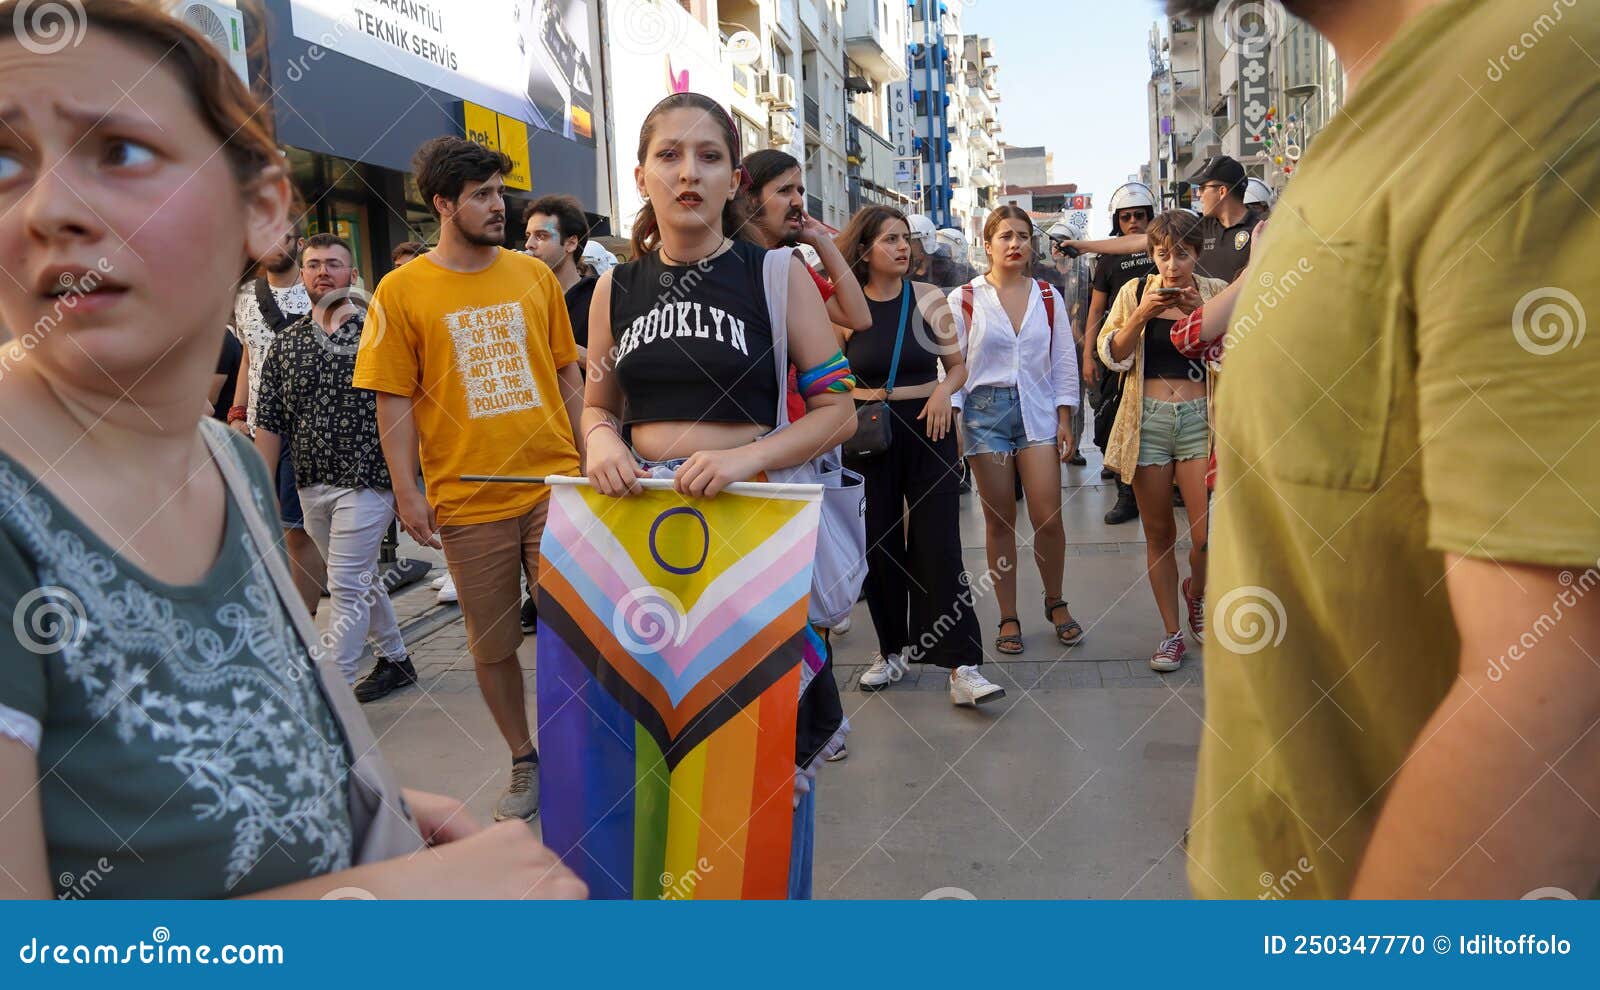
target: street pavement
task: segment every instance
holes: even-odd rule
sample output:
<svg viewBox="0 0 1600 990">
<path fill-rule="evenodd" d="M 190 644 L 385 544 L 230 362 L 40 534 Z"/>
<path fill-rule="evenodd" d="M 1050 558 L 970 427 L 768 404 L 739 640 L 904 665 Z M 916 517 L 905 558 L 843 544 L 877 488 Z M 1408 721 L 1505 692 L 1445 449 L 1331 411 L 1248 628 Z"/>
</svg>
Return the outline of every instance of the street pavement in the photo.
<svg viewBox="0 0 1600 990">
<path fill-rule="evenodd" d="M 914 667 L 906 678 L 882 693 L 862 693 L 855 684 L 877 647 L 866 605 L 856 606 L 851 632 L 834 640 L 836 674 L 852 728 L 848 758 L 820 769 L 814 882 L 817 898 L 1170 898 L 1187 896 L 1182 839 L 1189 812 L 1203 707 L 1200 650 L 1193 641 L 1183 670 L 1160 676 L 1146 664 L 1162 630 L 1144 575 L 1145 544 L 1138 522 L 1109 527 L 1101 519 L 1115 497 L 1113 484 L 1099 480 L 1099 453 L 1090 449 L 1088 467 L 1063 469 L 1063 502 L 1068 541 L 1066 594 L 1088 637 L 1073 649 L 1059 647 L 1043 614 L 1041 584 L 1032 562 L 1025 511 L 1019 506 L 1020 571 L 1018 600 L 1026 649 L 1023 657 L 1000 657 L 991 648 L 999 613 L 990 596 L 975 603 L 987 651 L 984 672 L 1007 690 L 1006 699 L 976 710 L 952 707 L 942 669 Z M 364 707 L 389 759 L 406 785 L 456 795 L 486 822 L 508 773 L 508 755 L 479 695 L 457 608 L 437 606 L 427 581 L 396 595 L 396 606 L 407 628 L 435 631 L 410 643 L 421 684 Z M 975 578 L 986 570 L 981 512 L 974 495 L 963 496 L 962 540 L 967 566 Z M 520 651 L 533 712 L 535 637 L 529 636 Z M 438 554 L 406 542 L 402 554 L 439 560 Z M 1187 540 L 1178 552 L 1186 572 Z"/>
</svg>

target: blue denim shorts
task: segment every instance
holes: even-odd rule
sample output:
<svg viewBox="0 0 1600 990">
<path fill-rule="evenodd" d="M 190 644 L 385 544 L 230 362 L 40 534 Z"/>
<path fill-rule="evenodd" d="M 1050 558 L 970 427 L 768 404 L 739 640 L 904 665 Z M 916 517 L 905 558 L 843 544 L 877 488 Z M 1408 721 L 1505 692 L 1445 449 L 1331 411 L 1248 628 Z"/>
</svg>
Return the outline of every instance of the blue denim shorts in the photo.
<svg viewBox="0 0 1600 990">
<path fill-rule="evenodd" d="M 1203 397 L 1181 402 L 1173 402 L 1144 397 L 1142 403 L 1137 466 L 1157 466 L 1176 461 L 1207 458 L 1208 454 L 1207 400 Z"/>
<path fill-rule="evenodd" d="M 962 417 L 966 455 L 987 454 L 1013 454 L 1028 446 L 1051 445 L 1055 442 L 1054 436 L 1043 440 L 1029 441 L 1024 427 L 1019 392 L 1015 387 L 997 386 L 977 386 L 965 398 Z"/>
</svg>

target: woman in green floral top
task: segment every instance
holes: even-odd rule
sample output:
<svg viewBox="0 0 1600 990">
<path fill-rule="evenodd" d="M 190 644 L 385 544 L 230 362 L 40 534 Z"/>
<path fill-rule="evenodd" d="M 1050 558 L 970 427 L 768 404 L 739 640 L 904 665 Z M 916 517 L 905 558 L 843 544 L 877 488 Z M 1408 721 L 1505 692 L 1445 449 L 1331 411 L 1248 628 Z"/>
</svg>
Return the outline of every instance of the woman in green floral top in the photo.
<svg viewBox="0 0 1600 990">
<path fill-rule="evenodd" d="M 0 1 L 0 268 L 0 323 L 13 331 L 0 353 L 0 609 L 13 617 L 14 641 L 0 642 L 0 897 L 74 896 L 73 878 L 95 872 L 95 897 L 314 897 L 353 886 L 383 897 L 583 896 L 583 887 L 518 821 L 482 829 L 451 799 L 411 791 L 404 796 L 432 850 L 358 867 L 348 797 L 349 760 L 344 735 L 246 526 L 251 512 L 275 519 L 266 470 L 246 444 L 232 439 L 254 496 L 235 502 L 210 455 L 199 422 L 237 274 L 284 233 L 290 189 L 265 115 L 209 42 L 148 5 L 118 0 L 85 0 L 82 42 L 47 55 L 19 33 L 29 25 L 13 0 Z"/>
</svg>

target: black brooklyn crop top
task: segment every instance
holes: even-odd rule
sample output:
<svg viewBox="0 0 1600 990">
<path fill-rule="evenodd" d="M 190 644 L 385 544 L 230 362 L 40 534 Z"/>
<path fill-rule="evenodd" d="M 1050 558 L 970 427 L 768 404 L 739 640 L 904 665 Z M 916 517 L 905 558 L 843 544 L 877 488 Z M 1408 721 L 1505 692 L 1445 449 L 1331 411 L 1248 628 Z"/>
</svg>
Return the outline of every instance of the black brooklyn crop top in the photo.
<svg viewBox="0 0 1600 990">
<path fill-rule="evenodd" d="M 613 269 L 611 324 L 616 356 L 614 368 L 626 402 L 625 422 L 700 421 L 775 425 L 779 395 L 763 276 L 765 249 L 737 240 L 730 249 L 707 263 L 681 267 L 665 264 L 656 252 Z"/>
</svg>

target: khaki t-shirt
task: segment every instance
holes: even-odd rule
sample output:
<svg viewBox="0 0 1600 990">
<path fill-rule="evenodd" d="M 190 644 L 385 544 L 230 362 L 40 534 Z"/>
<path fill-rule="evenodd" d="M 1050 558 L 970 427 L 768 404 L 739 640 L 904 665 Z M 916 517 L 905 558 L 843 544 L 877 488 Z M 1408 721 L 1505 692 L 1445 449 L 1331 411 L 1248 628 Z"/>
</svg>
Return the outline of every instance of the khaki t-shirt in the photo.
<svg viewBox="0 0 1600 990">
<path fill-rule="evenodd" d="M 1217 402 L 1218 479 L 1207 598 L 1206 717 L 1189 848 L 1191 888 L 1208 897 L 1342 896 L 1348 892 L 1391 781 L 1460 668 L 1459 641 L 1447 597 L 1444 553 L 1582 570 L 1600 558 L 1600 436 L 1594 399 L 1600 384 L 1600 340 L 1582 341 L 1588 320 L 1600 318 L 1595 246 L 1600 243 L 1600 72 L 1582 52 L 1600 58 L 1600 18 L 1544 0 L 1448 0 L 1408 24 L 1307 154 L 1270 222 L 1230 328 Z"/>
<path fill-rule="evenodd" d="M 539 476 L 576 473 L 579 460 L 558 383 L 557 370 L 577 361 L 577 352 L 560 284 L 542 261 L 502 249 L 494 263 L 479 273 L 459 273 L 441 267 L 425 255 L 389 274 L 379 283 L 364 329 L 353 378 L 355 387 L 413 398 L 426 491 L 440 525 L 464 525 L 515 517 L 529 510 L 550 491 L 543 486 L 461 482 L 461 475 Z"/>
</svg>

